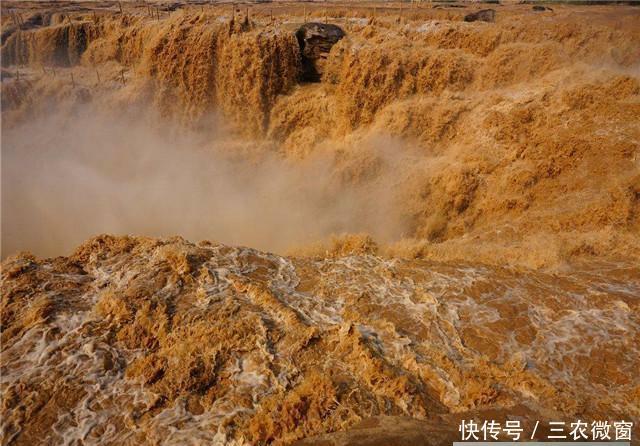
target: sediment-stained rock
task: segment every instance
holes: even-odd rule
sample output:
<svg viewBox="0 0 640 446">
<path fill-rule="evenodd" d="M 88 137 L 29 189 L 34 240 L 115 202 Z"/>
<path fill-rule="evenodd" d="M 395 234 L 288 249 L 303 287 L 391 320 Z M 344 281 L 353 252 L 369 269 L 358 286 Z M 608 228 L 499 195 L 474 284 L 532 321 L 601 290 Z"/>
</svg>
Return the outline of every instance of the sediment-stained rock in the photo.
<svg viewBox="0 0 640 446">
<path fill-rule="evenodd" d="M 316 82 L 321 79 L 324 68 L 324 64 L 332 47 L 345 36 L 344 31 L 337 25 L 313 22 L 302 25 L 297 31 L 296 36 L 300 46 L 303 64 L 303 69 L 302 78 L 306 81 Z"/>
<path fill-rule="evenodd" d="M 484 22 L 494 22 L 496 13 L 494 9 L 485 9 L 469 14 L 464 17 L 464 21 L 467 22 L 483 21 Z"/>
</svg>

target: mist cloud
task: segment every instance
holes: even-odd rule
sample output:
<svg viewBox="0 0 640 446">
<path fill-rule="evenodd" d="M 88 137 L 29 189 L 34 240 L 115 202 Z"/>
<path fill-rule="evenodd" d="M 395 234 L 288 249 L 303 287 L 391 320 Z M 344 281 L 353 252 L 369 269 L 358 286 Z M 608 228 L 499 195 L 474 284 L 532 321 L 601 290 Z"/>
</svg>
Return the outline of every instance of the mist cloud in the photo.
<svg viewBox="0 0 640 446">
<path fill-rule="evenodd" d="M 268 250 L 280 251 L 337 233 L 364 231 L 383 238 L 398 236 L 403 230 L 401 220 L 391 209 L 394 201 L 382 176 L 367 184 L 347 184 L 336 176 L 329 156 L 293 163 L 271 154 L 242 158 L 228 150 L 229 136 L 211 131 L 206 135 L 176 131 L 166 124 L 131 116 L 116 117 L 97 112 L 88 105 L 71 118 L 53 115 L 4 130 L 2 169 L 3 257 L 25 249 L 42 256 L 63 255 L 89 237 L 101 233 L 165 236 L 180 235 L 192 240 L 208 239 L 230 244 L 240 244 Z"/>
</svg>

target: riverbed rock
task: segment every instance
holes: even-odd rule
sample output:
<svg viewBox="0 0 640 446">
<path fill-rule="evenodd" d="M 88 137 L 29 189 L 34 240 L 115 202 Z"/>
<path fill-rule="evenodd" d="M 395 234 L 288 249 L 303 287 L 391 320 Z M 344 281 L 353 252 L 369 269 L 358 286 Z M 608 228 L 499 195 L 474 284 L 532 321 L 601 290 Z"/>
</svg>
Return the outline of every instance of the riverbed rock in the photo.
<svg viewBox="0 0 640 446">
<path fill-rule="evenodd" d="M 309 22 L 301 26 L 296 32 L 296 36 L 299 43 L 302 57 L 302 68 L 303 66 L 302 80 L 309 82 L 318 82 L 321 78 L 324 64 L 333 45 L 345 36 L 344 32 L 338 25 Z"/>
<path fill-rule="evenodd" d="M 485 9 L 469 14 L 464 17 L 464 21 L 467 22 L 483 21 L 486 22 L 494 22 L 496 13 L 494 9 Z"/>
</svg>

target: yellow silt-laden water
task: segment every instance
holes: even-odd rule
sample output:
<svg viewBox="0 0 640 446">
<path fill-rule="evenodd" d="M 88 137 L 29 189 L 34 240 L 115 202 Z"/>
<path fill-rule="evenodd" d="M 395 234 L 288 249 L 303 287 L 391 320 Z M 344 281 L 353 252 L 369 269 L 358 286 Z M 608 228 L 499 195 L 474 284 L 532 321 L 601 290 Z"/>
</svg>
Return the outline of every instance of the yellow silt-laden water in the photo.
<svg viewBox="0 0 640 446">
<path fill-rule="evenodd" d="M 177 4 L 2 2 L 2 266 L 0 393 L 2 444 L 163 444 L 276 445 L 449 444 L 460 439 L 460 420 L 584 421 L 640 420 L 640 318 L 640 122 L 640 9 L 625 5 L 555 5 L 540 9 L 528 4 L 343 3 Z"/>
</svg>

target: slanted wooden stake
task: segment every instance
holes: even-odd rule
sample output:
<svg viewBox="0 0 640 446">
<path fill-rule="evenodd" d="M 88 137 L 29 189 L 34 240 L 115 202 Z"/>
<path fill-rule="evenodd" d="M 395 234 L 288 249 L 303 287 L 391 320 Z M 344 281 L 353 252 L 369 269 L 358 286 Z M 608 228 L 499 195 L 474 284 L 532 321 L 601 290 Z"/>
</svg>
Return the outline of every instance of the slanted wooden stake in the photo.
<svg viewBox="0 0 640 446">
<path fill-rule="evenodd" d="M 101 82 L 101 81 L 98 69 L 96 68 L 95 70 L 97 78 L 97 84 L 100 84 Z"/>
<path fill-rule="evenodd" d="M 76 85 L 75 83 L 74 74 L 73 76 L 73 71 L 71 71 L 70 74 L 72 85 L 72 86 L 74 89 Z"/>
<path fill-rule="evenodd" d="M 122 69 L 121 72 L 121 80 L 123 85 L 125 85 L 124 69 Z"/>
<path fill-rule="evenodd" d="M 123 12 L 122 6 L 121 2 L 118 2 L 119 10 L 120 14 L 124 13 Z"/>
</svg>

